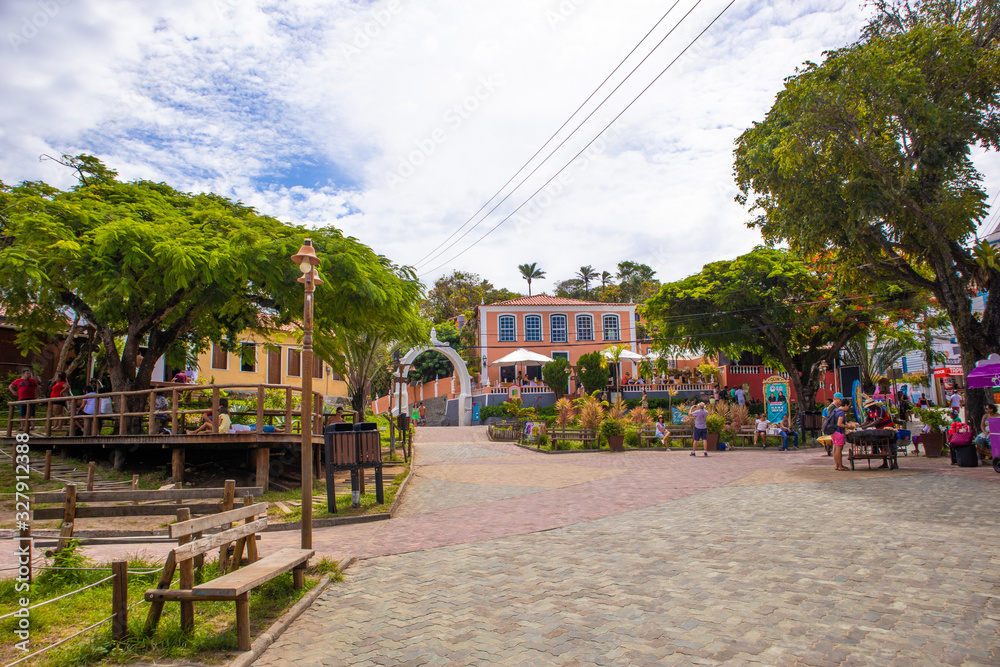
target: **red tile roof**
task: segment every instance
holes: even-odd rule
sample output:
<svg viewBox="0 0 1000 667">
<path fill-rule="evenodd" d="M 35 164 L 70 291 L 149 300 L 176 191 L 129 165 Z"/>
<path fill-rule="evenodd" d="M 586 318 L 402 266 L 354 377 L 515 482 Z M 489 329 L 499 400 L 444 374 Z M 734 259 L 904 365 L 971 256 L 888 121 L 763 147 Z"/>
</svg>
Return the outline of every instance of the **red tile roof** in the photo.
<svg viewBox="0 0 1000 667">
<path fill-rule="evenodd" d="M 583 306 L 634 306 L 637 304 L 613 303 L 581 300 L 561 297 L 554 297 L 546 295 L 533 295 L 485 305 L 492 306 Z"/>
</svg>

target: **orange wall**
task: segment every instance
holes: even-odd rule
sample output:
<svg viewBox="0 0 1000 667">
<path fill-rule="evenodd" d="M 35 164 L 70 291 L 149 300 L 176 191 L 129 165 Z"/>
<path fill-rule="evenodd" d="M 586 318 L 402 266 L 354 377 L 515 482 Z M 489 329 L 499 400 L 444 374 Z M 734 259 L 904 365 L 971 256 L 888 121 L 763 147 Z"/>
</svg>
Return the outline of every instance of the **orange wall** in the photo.
<svg viewBox="0 0 1000 667">
<path fill-rule="evenodd" d="M 607 304 L 595 305 L 586 304 L 573 306 L 480 306 L 477 323 L 481 358 L 484 354 L 487 359 L 487 372 L 491 384 L 496 385 L 500 378 L 500 368 L 490 365 L 495 361 L 521 347 L 551 358 L 554 352 L 566 352 L 571 364 L 575 366 L 580 355 L 605 349 L 612 345 L 623 344 L 633 350 L 637 350 L 635 330 L 635 305 Z M 551 342 L 551 316 L 555 314 L 565 315 L 567 319 L 567 342 Z M 541 341 L 525 341 L 525 318 L 532 315 L 541 317 Z M 591 315 L 593 322 L 593 341 L 578 341 L 577 315 Z M 604 340 L 603 315 L 618 315 L 619 335 L 617 340 Z M 513 316 L 515 324 L 515 341 L 500 341 L 500 319 L 504 316 Z M 623 371 L 634 374 L 631 363 L 623 363 Z"/>
</svg>

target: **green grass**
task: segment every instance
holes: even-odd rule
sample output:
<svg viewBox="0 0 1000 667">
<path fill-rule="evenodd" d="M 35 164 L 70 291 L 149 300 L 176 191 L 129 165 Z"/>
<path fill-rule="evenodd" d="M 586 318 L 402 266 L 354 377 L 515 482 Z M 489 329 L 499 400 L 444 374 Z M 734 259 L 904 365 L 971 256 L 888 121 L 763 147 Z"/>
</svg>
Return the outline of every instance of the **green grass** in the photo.
<svg viewBox="0 0 1000 667">
<path fill-rule="evenodd" d="M 400 487 L 408 474 L 410 469 L 408 464 L 403 471 L 390 480 L 384 479 L 384 503 L 378 505 L 373 484 L 365 484 L 367 493 L 361 494 L 359 508 L 351 507 L 352 499 L 349 484 L 337 484 L 337 514 L 330 513 L 325 505 L 314 505 L 313 519 L 356 516 L 387 513 L 389 512 Z M 293 522 L 301 520 L 301 507 L 290 507 L 292 513 L 286 514 L 277 507 L 273 506 L 269 508 L 268 518 L 272 521 Z M 263 500 L 270 503 L 277 501 L 301 501 L 301 492 L 297 488 L 289 491 L 269 491 L 264 494 Z M 325 480 L 318 481 L 313 484 L 313 496 L 325 499 L 327 491 Z"/>
<path fill-rule="evenodd" d="M 218 662 L 226 658 L 226 652 L 236 651 L 235 606 L 233 602 L 200 602 L 195 604 L 195 631 L 187 636 L 179 630 L 179 603 L 166 603 L 160 622 L 154 633 L 147 635 L 143 629 L 150 604 L 142 602 L 129 611 L 129 636 L 121 643 L 112 642 L 109 622 L 34 659 L 30 664 L 57 667 L 81 665 L 129 663 L 141 660 L 179 660 L 196 658 L 200 661 Z M 111 615 L 112 581 L 100 585 L 31 612 L 31 651 L 38 650 Z M 310 568 L 303 591 L 292 588 L 292 574 L 287 573 L 266 583 L 251 594 L 251 635 L 254 639 L 276 618 L 316 585 L 323 574 L 329 573 L 334 581 L 342 580 L 337 564 L 323 558 Z M 56 597 L 108 576 L 111 570 L 63 571 L 49 570 L 38 575 L 29 592 L 32 605 Z M 151 570 L 162 566 L 140 558 L 130 558 L 129 605 L 139 602 L 145 590 L 156 586 L 160 573 L 134 574 L 131 570 Z M 16 610 L 19 598 L 27 594 L 15 590 L 15 580 L 0 580 L 0 615 Z M 9 641 L 0 645 L 0 663 L 5 664 L 23 656 Z M 208 562 L 196 575 L 196 583 L 216 578 L 218 570 L 215 562 Z M 0 635 L 11 638 L 17 619 L 0 620 Z M 92 567 L 79 556 L 72 553 L 65 565 Z"/>
</svg>

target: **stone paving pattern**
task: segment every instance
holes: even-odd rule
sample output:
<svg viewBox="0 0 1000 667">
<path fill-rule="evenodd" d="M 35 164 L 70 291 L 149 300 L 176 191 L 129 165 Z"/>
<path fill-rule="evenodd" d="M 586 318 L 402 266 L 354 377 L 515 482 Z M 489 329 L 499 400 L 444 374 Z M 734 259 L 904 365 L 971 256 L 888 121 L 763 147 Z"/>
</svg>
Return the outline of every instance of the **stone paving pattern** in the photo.
<svg viewBox="0 0 1000 667">
<path fill-rule="evenodd" d="M 548 456 L 505 445 L 485 445 L 483 429 L 421 429 L 416 443 L 416 466 L 399 518 L 373 526 L 317 530 L 317 549 L 340 538 L 363 559 L 299 618 L 259 660 L 257 665 L 538 664 L 586 665 L 709 664 L 823 665 L 1000 664 L 1000 535 L 991 521 L 1000 500 L 1000 477 L 989 468 L 955 469 L 944 460 L 903 457 L 901 471 L 836 472 L 822 450 L 725 452 L 695 458 L 679 452 L 641 452 Z M 567 465 L 603 473 L 595 477 L 569 471 Z M 548 469 L 559 482 L 539 483 Z"/>
</svg>

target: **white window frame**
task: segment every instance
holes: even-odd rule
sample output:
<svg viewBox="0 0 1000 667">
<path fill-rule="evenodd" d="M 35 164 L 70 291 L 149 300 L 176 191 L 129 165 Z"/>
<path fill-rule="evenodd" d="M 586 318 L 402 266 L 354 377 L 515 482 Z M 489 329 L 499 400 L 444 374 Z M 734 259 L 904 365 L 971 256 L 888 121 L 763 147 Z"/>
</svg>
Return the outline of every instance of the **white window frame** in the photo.
<svg viewBox="0 0 1000 667">
<path fill-rule="evenodd" d="M 596 342 L 595 329 L 595 323 L 594 316 L 590 313 L 577 313 L 574 318 L 575 330 L 575 337 L 577 342 Z M 590 320 L 590 338 L 580 338 L 580 329 L 579 322 L 581 317 L 588 317 Z"/>
<path fill-rule="evenodd" d="M 621 319 L 619 315 L 614 313 L 606 313 L 602 315 L 602 340 L 610 342 L 621 341 Z M 608 329 L 606 325 L 606 318 L 614 318 L 616 323 L 615 329 L 616 335 L 615 339 L 608 336 Z"/>
<path fill-rule="evenodd" d="M 554 313 L 549 316 L 550 322 L 550 343 L 556 344 L 569 342 L 569 338 L 568 315 L 563 313 Z M 563 340 L 556 340 L 554 337 L 556 332 L 556 328 L 553 323 L 554 318 L 559 317 L 563 318 L 564 326 L 562 332 Z"/>
<path fill-rule="evenodd" d="M 539 343 L 544 342 L 544 319 L 541 314 L 533 313 L 527 313 L 523 317 L 524 342 L 537 342 Z M 538 319 L 538 338 L 529 340 L 528 335 L 528 317 L 533 317 Z"/>
<path fill-rule="evenodd" d="M 506 314 L 500 314 L 497 319 L 498 325 L 498 342 L 517 342 L 517 315 L 504 313 Z M 505 318 L 510 318 L 513 323 L 513 338 L 509 339 L 510 340 L 504 338 L 504 329 L 503 322 Z"/>
</svg>

